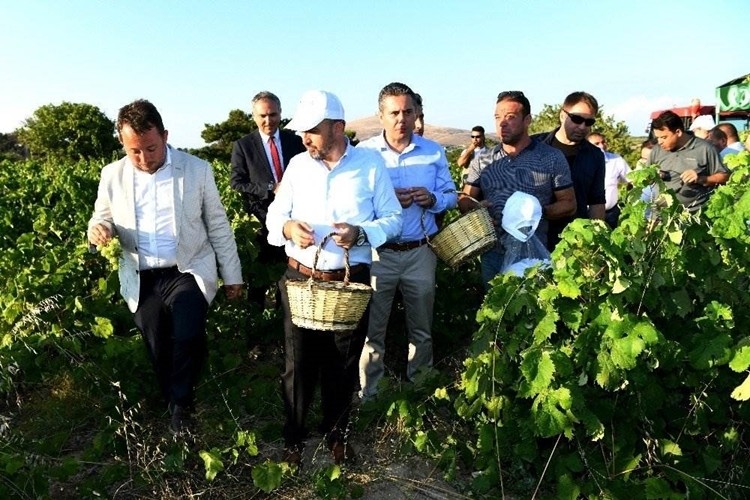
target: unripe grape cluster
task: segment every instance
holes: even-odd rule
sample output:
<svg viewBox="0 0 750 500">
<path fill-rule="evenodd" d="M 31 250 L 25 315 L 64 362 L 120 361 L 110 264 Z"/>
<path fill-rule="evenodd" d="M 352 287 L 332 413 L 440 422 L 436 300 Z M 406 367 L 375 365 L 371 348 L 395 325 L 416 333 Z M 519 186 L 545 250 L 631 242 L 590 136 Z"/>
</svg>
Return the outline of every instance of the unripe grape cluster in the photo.
<svg viewBox="0 0 750 500">
<path fill-rule="evenodd" d="M 119 238 L 111 238 L 109 242 L 105 245 L 101 245 L 97 246 L 97 249 L 102 256 L 105 257 L 114 270 L 119 269 L 119 262 L 122 252 L 121 244 L 120 243 Z"/>
</svg>

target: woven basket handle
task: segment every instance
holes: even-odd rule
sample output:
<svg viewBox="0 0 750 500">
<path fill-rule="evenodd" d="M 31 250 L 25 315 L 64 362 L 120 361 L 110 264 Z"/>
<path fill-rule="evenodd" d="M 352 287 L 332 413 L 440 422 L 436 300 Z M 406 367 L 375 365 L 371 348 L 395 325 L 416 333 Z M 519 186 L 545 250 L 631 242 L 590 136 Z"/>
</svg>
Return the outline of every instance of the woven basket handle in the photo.
<svg viewBox="0 0 750 500">
<path fill-rule="evenodd" d="M 457 192 L 458 196 L 464 196 L 468 198 L 474 202 L 477 206 L 477 208 L 481 208 L 483 206 L 480 201 L 479 201 L 473 197 L 466 193 L 461 192 Z"/>
<path fill-rule="evenodd" d="M 332 237 L 338 233 L 334 232 L 331 232 L 323 238 L 315 253 L 313 262 L 312 271 L 309 281 L 313 281 L 313 277 L 315 274 L 317 267 L 318 260 L 322 249 L 329 240 Z M 349 249 L 344 248 L 344 263 L 345 269 L 344 284 L 348 285 L 350 281 L 350 272 L 349 253 Z"/>
</svg>

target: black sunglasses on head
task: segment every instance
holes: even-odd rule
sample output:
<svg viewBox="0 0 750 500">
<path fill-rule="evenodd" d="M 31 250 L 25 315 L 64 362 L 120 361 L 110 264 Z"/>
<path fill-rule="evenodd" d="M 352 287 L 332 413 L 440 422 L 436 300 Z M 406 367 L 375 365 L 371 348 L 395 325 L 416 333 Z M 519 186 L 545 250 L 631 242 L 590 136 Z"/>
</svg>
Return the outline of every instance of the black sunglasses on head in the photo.
<svg viewBox="0 0 750 500">
<path fill-rule="evenodd" d="M 596 118 L 585 118 L 579 115 L 570 113 L 564 109 L 562 110 L 569 116 L 571 120 L 574 124 L 579 125 L 585 123 L 586 127 L 591 127 L 596 122 Z"/>
</svg>

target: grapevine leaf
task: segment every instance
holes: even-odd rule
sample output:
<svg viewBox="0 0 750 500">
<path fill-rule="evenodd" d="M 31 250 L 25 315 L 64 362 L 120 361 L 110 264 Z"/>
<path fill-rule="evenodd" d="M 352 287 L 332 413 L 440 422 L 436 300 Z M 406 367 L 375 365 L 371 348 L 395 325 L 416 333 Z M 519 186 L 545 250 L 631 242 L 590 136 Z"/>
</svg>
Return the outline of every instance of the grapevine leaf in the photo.
<svg viewBox="0 0 750 500">
<path fill-rule="evenodd" d="M 577 298 L 581 293 L 580 289 L 578 285 L 573 279 L 569 278 L 564 278 L 558 282 L 558 288 L 562 296 L 570 298 Z"/>
<path fill-rule="evenodd" d="M 629 287 L 630 283 L 627 279 L 618 277 L 613 285 L 612 290 L 612 294 L 618 294 L 623 292 Z"/>
<path fill-rule="evenodd" d="M 732 391 L 731 396 L 734 399 L 740 401 L 746 401 L 750 400 L 750 375 L 748 375 L 741 385 L 737 387 Z"/>
<path fill-rule="evenodd" d="M 283 470 L 281 465 L 267 459 L 266 461 L 253 467 L 252 472 L 253 484 L 266 493 L 270 493 L 276 489 L 281 485 Z"/>
<path fill-rule="evenodd" d="M 528 384 L 528 390 L 523 394 L 527 397 L 535 395 L 548 388 L 553 379 L 555 369 L 549 353 L 534 349 L 527 351 L 521 364 L 521 371 Z"/>
<path fill-rule="evenodd" d="M 221 459 L 219 450 L 214 448 L 210 451 L 201 450 L 198 455 L 203 459 L 206 472 L 206 479 L 211 482 L 219 472 L 224 469 L 224 466 Z"/>
<path fill-rule="evenodd" d="M 682 451 L 679 445 L 671 440 L 665 439 L 660 442 L 660 450 L 662 455 L 665 455 L 669 454 L 677 456 L 682 456 Z"/>
<path fill-rule="evenodd" d="M 683 234 L 682 230 L 677 229 L 677 230 L 669 232 L 668 235 L 669 239 L 674 243 L 678 245 L 682 242 Z"/>
<path fill-rule="evenodd" d="M 692 366 L 697 369 L 705 369 L 726 363 L 729 359 L 731 355 L 731 346 L 732 340 L 730 336 L 724 332 L 714 337 L 700 341 L 689 354 L 689 358 Z"/>
<path fill-rule="evenodd" d="M 557 486 L 556 498 L 561 499 L 567 499 L 574 500 L 579 498 L 581 492 L 580 488 L 573 479 L 570 474 L 565 474 L 558 477 Z"/>
<path fill-rule="evenodd" d="M 729 363 L 729 366 L 733 371 L 738 372 L 744 371 L 750 367 L 750 346 L 743 346 L 738 350 L 736 351 L 733 357 Z"/>
<path fill-rule="evenodd" d="M 534 330 L 534 339 L 535 343 L 540 343 L 546 340 L 550 335 L 556 331 L 556 323 L 559 318 L 558 314 L 553 310 L 549 310 L 538 324 Z"/>
</svg>

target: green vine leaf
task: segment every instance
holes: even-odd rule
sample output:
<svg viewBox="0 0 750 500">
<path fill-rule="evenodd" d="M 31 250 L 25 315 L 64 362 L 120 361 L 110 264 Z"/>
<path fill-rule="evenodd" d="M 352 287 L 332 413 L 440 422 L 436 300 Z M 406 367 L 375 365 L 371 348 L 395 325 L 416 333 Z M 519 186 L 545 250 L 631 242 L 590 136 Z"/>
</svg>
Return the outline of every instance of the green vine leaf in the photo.
<svg viewBox="0 0 750 500">
<path fill-rule="evenodd" d="M 199 455 L 203 460 L 206 473 L 205 476 L 208 481 L 212 481 L 219 472 L 224 469 L 224 465 L 221 459 L 219 450 L 215 448 L 210 451 L 200 450 Z"/>
<path fill-rule="evenodd" d="M 750 375 L 748 375 L 740 386 L 737 387 L 732 391 L 731 396 L 734 399 L 740 401 L 746 401 L 750 400 Z"/>
<path fill-rule="evenodd" d="M 750 367 L 750 346 L 746 345 L 741 347 L 737 350 L 729 363 L 729 367 L 736 372 L 740 372 L 746 370 Z"/>
<path fill-rule="evenodd" d="M 253 480 L 254 485 L 266 493 L 270 493 L 281 486 L 282 479 L 286 465 L 286 470 L 291 472 L 291 470 L 287 464 L 280 464 L 267 460 L 266 461 L 253 467 L 251 475 Z"/>
<path fill-rule="evenodd" d="M 531 397 L 549 388 L 552 381 L 555 370 L 554 364 L 549 353 L 535 349 L 530 349 L 525 354 L 521 366 L 521 372 L 526 380 L 527 384 L 526 390 L 520 390 L 522 397 Z"/>
</svg>

